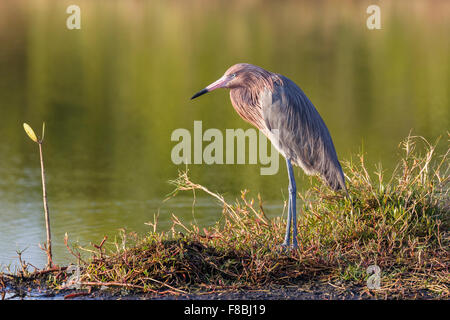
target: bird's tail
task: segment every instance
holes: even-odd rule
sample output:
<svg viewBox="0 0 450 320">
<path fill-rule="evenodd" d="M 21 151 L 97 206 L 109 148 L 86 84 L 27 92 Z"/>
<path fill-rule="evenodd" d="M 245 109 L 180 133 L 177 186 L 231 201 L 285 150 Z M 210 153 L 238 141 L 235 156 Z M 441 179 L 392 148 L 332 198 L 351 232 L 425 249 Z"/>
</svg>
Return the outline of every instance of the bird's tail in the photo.
<svg viewBox="0 0 450 320">
<path fill-rule="evenodd" d="M 335 162 L 328 165 L 328 168 L 322 172 L 322 175 L 324 179 L 330 188 L 336 191 L 340 190 L 344 190 L 347 194 L 348 196 L 348 191 L 346 186 L 345 179 L 342 168 L 339 162 L 339 161 L 336 160 Z"/>
<path fill-rule="evenodd" d="M 336 191 L 342 190 L 345 191 L 347 199 L 349 200 L 352 207 L 354 210 L 353 201 L 349 193 L 346 185 L 345 178 L 344 174 L 339 162 L 338 162 L 334 169 L 336 170 L 328 170 L 323 176 L 329 187 Z"/>
</svg>

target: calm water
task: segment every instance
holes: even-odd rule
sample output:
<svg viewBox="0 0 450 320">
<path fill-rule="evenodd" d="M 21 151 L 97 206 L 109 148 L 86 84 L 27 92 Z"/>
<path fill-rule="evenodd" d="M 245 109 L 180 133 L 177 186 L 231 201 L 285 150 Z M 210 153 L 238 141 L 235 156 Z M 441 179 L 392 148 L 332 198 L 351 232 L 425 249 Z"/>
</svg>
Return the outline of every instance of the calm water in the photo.
<svg viewBox="0 0 450 320">
<path fill-rule="evenodd" d="M 25 135 L 21 123 L 26 122 L 38 129 L 45 120 L 47 127 L 44 148 L 55 260 L 60 263 L 71 261 L 63 245 L 64 234 L 83 245 L 100 242 L 104 235 L 114 238 L 122 227 L 142 233 L 151 228 L 145 225 L 159 211 L 159 229 L 170 229 L 170 215 L 174 213 L 187 224 L 195 220 L 202 226 L 212 225 L 220 218 L 221 210 L 215 201 L 198 194 L 194 214 L 191 193 L 185 193 L 163 204 L 163 199 L 174 188 L 166 182 L 175 178 L 184 165 L 173 165 L 170 156 L 174 143 L 170 139 L 172 131 L 178 128 L 193 130 L 193 120 L 202 120 L 204 129 L 250 128 L 233 110 L 226 91 L 219 91 L 190 102 L 191 95 L 218 78 L 231 64 L 249 62 L 286 75 L 300 85 L 314 103 L 329 127 L 340 158 L 349 160 L 351 155 L 363 149 L 368 155 L 369 166 L 381 162 L 388 172 L 399 156 L 398 144 L 411 130 L 434 141 L 449 129 L 450 57 L 449 53 L 450 11 L 448 1 L 385 1 L 381 3 L 382 30 L 369 31 L 366 27 L 366 8 L 372 2 L 360 1 L 350 2 L 326 1 L 320 3 L 236 1 L 77 1 L 81 8 L 81 30 L 67 31 L 65 10 L 72 1 L 1 1 L 0 9 L 0 265 L 16 264 L 16 250 L 25 250 L 23 258 L 37 267 L 44 266 L 46 257 L 36 244 L 45 242 L 38 148 Z M 283 159 L 280 159 L 280 171 L 274 176 L 260 176 L 260 165 L 189 165 L 191 179 L 233 200 L 243 188 L 250 189 L 252 197 L 261 192 L 269 216 L 280 215 L 287 190 L 287 178 Z M 307 188 L 310 180 L 296 170 L 299 190 Z"/>
</svg>

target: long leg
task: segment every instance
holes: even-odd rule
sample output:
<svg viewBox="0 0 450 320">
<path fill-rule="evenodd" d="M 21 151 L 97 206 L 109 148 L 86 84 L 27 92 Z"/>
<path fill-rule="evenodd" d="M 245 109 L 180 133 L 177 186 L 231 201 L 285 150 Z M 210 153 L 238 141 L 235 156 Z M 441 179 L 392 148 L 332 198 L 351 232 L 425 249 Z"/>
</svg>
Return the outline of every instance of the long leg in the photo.
<svg viewBox="0 0 450 320">
<path fill-rule="evenodd" d="M 290 216 L 291 220 L 292 218 L 293 229 L 292 233 L 293 243 L 293 248 L 297 248 L 298 247 L 297 238 L 297 227 L 296 206 L 296 186 L 295 179 L 291 162 L 288 158 L 287 161 L 287 165 L 289 177 L 289 187 L 290 209 L 291 213 Z"/>
<path fill-rule="evenodd" d="M 291 207 L 292 209 L 291 202 L 291 193 L 289 193 L 288 208 L 287 220 L 286 227 L 285 238 L 283 243 L 282 246 L 287 247 L 289 247 L 290 243 L 290 233 L 292 216 L 292 212 Z"/>
</svg>

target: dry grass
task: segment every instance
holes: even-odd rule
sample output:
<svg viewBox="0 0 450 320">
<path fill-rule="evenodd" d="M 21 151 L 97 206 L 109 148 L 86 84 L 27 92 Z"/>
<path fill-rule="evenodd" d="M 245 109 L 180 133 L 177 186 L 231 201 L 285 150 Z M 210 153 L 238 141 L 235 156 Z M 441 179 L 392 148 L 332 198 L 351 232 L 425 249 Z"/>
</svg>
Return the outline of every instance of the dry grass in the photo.
<svg viewBox="0 0 450 320">
<path fill-rule="evenodd" d="M 404 153 L 394 173 L 387 180 L 380 167 L 376 172 L 374 180 L 369 174 L 361 154 L 357 162 L 345 162 L 344 168 L 349 184 L 350 199 L 332 192 L 326 186 L 320 185 L 305 193 L 298 223 L 299 249 L 287 252 L 278 250 L 277 245 L 283 241 L 285 221 L 279 217 L 269 220 L 265 215 L 261 200 L 248 199 L 245 191 L 235 203 L 227 203 L 223 197 L 191 181 L 186 171 L 172 182 L 176 188 L 172 196 L 184 191 L 205 192 L 219 201 L 223 209 L 223 219 L 213 227 L 201 230 L 195 225 L 185 226 L 175 215 L 171 232 L 156 232 L 157 220 L 153 222 L 154 231 L 142 237 L 132 234 L 123 234 L 122 239 L 109 245 L 108 251 L 102 244 L 93 249 L 89 260 L 82 263 L 80 286 L 96 286 L 119 287 L 144 292 L 180 294 L 212 290 L 251 289 L 269 288 L 274 285 L 299 285 L 307 281 L 325 283 L 342 292 L 350 289 L 364 295 L 382 297 L 420 297 L 425 295 L 440 298 L 449 298 L 449 196 L 448 192 L 449 174 L 448 153 L 436 156 L 435 147 L 420 137 L 409 136 L 400 146 Z M 381 267 L 381 288 L 368 290 L 366 283 L 369 276 L 366 271 L 371 264 Z M 60 288 L 64 278 L 53 279 L 54 285 Z"/>
</svg>

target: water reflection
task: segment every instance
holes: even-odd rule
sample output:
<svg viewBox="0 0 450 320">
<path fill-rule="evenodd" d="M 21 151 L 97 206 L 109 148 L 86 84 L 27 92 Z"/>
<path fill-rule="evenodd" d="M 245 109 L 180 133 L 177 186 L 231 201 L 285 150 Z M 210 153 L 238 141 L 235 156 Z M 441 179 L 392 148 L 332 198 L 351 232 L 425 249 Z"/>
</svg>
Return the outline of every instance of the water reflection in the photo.
<svg viewBox="0 0 450 320">
<path fill-rule="evenodd" d="M 46 239 L 41 200 L 39 160 L 36 148 L 26 137 L 22 128 L 23 121 L 38 128 L 43 120 L 47 125 L 44 149 L 55 255 L 57 262 L 64 263 L 69 259 L 62 240 L 66 231 L 72 240 L 85 244 L 101 241 L 105 234 L 114 237 L 122 227 L 143 232 L 150 228 L 144 224 L 160 209 L 160 229 L 169 229 L 171 212 L 192 222 L 192 199 L 188 193 L 163 205 L 162 201 L 172 188 L 166 181 L 177 177 L 177 171 L 185 167 L 170 163 L 171 133 L 178 128 L 193 128 L 193 120 L 203 120 L 203 128 L 250 128 L 232 109 L 227 92 L 217 92 L 191 104 L 189 98 L 198 88 L 221 75 L 231 65 L 238 62 L 249 62 L 286 75 L 299 84 L 315 104 L 330 129 L 340 158 L 350 160 L 350 155 L 362 149 L 369 154 L 369 165 L 381 161 L 389 172 L 398 156 L 397 145 L 410 131 L 434 140 L 449 128 L 449 5 L 445 1 L 397 3 L 393 1 L 382 5 L 382 30 L 370 31 L 365 28 L 365 1 L 308 3 L 289 1 L 279 5 L 271 2 L 139 1 L 78 1 L 82 11 L 82 30 L 68 31 L 65 27 L 67 1 L 12 1 L 0 3 L 0 187 L 0 264 L 15 263 L 16 250 L 27 248 L 23 257 L 38 267 L 45 264 L 45 256 L 36 245 Z M 269 215 L 280 215 L 287 184 L 284 161 L 280 161 L 280 172 L 273 176 L 260 176 L 258 165 L 191 165 L 192 179 L 233 200 L 244 187 L 262 195 Z M 198 196 L 194 218 L 202 225 L 211 225 L 221 217 L 215 201 Z M 310 180 L 296 170 L 299 190 L 309 187 Z"/>
</svg>

